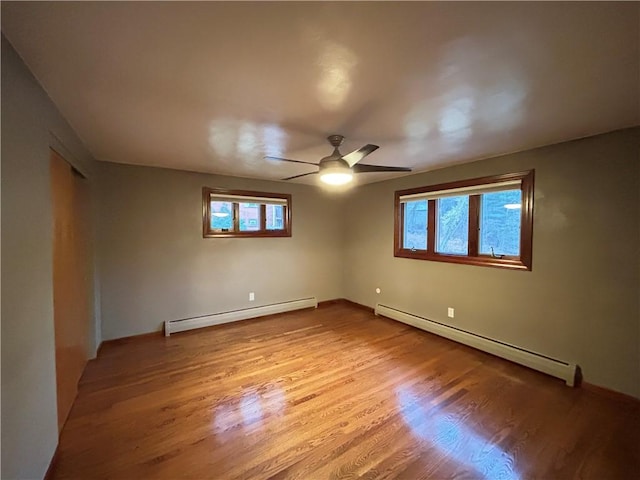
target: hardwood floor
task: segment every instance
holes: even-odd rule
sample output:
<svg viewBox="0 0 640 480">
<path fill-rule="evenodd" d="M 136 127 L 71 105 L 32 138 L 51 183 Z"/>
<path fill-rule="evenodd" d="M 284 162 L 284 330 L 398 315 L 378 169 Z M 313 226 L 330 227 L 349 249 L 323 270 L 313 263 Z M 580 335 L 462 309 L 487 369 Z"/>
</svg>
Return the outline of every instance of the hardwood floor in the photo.
<svg viewBox="0 0 640 480">
<path fill-rule="evenodd" d="M 62 434 L 53 478 L 169 479 L 282 478 L 318 479 L 339 478 L 449 478 L 498 479 L 631 478 L 640 471 L 640 414 L 637 402 L 619 402 L 590 391 L 567 388 L 561 381 L 343 303 L 325 307 L 236 323 L 164 337 L 146 337 L 104 346 L 98 359 L 89 363 L 81 381 L 79 394 Z"/>
</svg>

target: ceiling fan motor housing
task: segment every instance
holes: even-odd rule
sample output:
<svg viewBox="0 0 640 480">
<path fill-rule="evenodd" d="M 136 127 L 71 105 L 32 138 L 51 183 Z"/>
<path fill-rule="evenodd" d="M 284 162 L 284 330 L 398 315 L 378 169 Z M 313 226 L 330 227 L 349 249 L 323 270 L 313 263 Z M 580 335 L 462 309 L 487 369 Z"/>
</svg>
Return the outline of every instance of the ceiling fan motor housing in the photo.
<svg viewBox="0 0 640 480">
<path fill-rule="evenodd" d="M 334 134 L 327 137 L 327 138 L 330 144 L 335 148 L 337 148 L 342 145 L 342 144 L 344 140 L 344 136 L 336 134 Z"/>
<path fill-rule="evenodd" d="M 327 137 L 327 139 L 334 148 L 334 150 L 331 155 L 323 158 L 319 161 L 320 171 L 329 168 L 350 168 L 347 162 L 343 159 L 338 147 L 342 144 L 344 140 L 344 136 L 338 134 L 334 134 Z"/>
<path fill-rule="evenodd" d="M 338 157 L 334 156 L 325 157 L 319 162 L 320 171 L 330 168 L 351 169 L 348 164 L 338 153 Z"/>
</svg>

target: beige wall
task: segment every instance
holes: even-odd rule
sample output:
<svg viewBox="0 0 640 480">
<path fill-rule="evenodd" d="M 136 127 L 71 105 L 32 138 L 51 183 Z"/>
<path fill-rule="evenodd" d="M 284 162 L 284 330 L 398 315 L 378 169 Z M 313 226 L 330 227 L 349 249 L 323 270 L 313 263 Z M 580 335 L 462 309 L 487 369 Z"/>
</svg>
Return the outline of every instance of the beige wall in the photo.
<svg viewBox="0 0 640 480">
<path fill-rule="evenodd" d="M 174 170 L 103 163 L 100 167 L 100 267 L 101 271 L 103 334 L 104 340 L 160 330 L 164 321 L 191 317 L 315 296 L 321 301 L 342 296 L 343 237 L 341 215 L 341 197 L 330 196 L 311 186 L 200 174 Z M 202 186 L 292 194 L 292 238 L 202 238 Z M 255 292 L 255 302 L 248 302 L 249 291 Z"/>
<path fill-rule="evenodd" d="M 345 297 L 373 307 L 377 302 L 559 359 L 577 363 L 582 367 L 586 381 L 640 397 L 640 341 L 639 273 L 640 253 L 639 201 L 640 189 L 640 129 L 622 131 L 365 186 L 351 193 L 346 214 Z M 398 258 L 393 257 L 393 202 L 395 190 L 488 175 L 531 169 L 536 168 L 533 249 L 533 271 L 526 272 Z M 447 317 L 447 307 L 455 307 L 455 320 Z M 375 287 L 381 287 L 382 293 L 376 296 Z"/>
<path fill-rule="evenodd" d="M 1 475 L 3 479 L 26 478 L 43 478 L 57 444 L 56 384 L 55 373 L 52 272 L 52 212 L 50 204 L 49 147 L 55 147 L 71 163 L 91 179 L 93 160 L 6 40 L 2 37 L 2 253 L 1 359 L 2 421 L 2 460 Z"/>
</svg>

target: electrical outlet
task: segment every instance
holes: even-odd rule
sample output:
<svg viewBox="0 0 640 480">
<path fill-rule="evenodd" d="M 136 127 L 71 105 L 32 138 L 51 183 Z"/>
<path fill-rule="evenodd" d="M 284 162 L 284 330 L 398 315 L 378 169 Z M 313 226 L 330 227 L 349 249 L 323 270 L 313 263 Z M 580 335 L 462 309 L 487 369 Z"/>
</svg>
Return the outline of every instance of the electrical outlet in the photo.
<svg viewBox="0 0 640 480">
<path fill-rule="evenodd" d="M 448 317 L 450 318 L 454 318 L 454 308 L 450 307 L 448 309 Z"/>
<path fill-rule="evenodd" d="M 249 295 L 249 301 L 254 301 L 255 299 L 255 294 L 254 292 L 250 292 Z"/>
</svg>

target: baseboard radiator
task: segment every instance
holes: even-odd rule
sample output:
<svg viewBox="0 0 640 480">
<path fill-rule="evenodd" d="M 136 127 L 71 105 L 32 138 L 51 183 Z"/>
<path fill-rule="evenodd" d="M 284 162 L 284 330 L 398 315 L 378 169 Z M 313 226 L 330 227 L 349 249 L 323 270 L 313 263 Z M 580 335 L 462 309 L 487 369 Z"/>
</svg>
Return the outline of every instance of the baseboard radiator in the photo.
<svg viewBox="0 0 640 480">
<path fill-rule="evenodd" d="M 375 310 L 375 314 L 390 318 L 413 326 L 429 332 L 489 353 L 564 380 L 568 386 L 574 386 L 577 365 L 557 360 L 504 343 L 474 334 L 396 309 L 385 305 L 377 304 Z"/>
<path fill-rule="evenodd" d="M 164 326 L 165 336 L 184 331 L 212 326 L 242 320 L 307 308 L 317 308 L 318 303 L 315 297 L 301 299 L 261 306 L 195 317 L 177 320 L 165 321 Z"/>
</svg>

